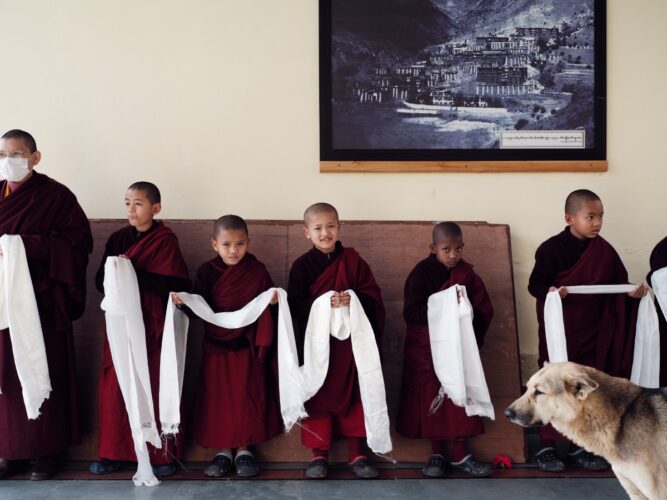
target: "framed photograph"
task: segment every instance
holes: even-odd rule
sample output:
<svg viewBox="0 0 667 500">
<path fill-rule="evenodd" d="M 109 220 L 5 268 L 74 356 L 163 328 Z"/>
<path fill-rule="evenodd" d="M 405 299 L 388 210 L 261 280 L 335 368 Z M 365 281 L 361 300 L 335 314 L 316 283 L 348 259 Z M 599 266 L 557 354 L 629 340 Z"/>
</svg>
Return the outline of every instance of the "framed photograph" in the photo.
<svg viewBox="0 0 667 500">
<path fill-rule="evenodd" d="M 320 168 L 322 172 L 426 172 L 449 171 L 507 172 L 526 171 L 606 171 L 606 6 L 604 0 L 335 0 L 320 0 Z"/>
</svg>

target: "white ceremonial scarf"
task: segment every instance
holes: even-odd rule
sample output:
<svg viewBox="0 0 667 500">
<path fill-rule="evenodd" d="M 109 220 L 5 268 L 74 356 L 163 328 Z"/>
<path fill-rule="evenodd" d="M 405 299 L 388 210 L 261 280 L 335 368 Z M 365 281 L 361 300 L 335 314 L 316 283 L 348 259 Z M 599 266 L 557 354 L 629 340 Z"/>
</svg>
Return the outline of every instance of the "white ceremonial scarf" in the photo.
<svg viewBox="0 0 667 500">
<path fill-rule="evenodd" d="M 16 370 L 21 385 L 23 398 L 28 419 L 33 420 L 39 417 L 41 404 L 50 396 L 51 386 L 43 333 L 23 241 L 19 235 L 2 235 L 0 239 L 0 248 L 2 252 L 0 259 L 0 330 L 8 328 Z"/>
<path fill-rule="evenodd" d="M 636 327 L 632 369 L 630 381 L 643 387 L 652 388 L 657 388 L 659 384 L 660 343 L 658 319 L 652 296 L 649 291 L 640 301 Z M 558 291 L 548 292 L 545 302 L 544 315 L 545 332 L 548 354 L 550 362 L 561 362 L 568 361 L 567 348 L 561 298 Z M 618 285 L 594 285 L 566 286 L 568 294 L 611 294 L 632 292 L 637 289 L 637 285 L 628 284 Z"/>
<path fill-rule="evenodd" d="M 164 434 L 178 434 L 181 420 L 180 415 L 180 408 L 186 353 L 189 318 L 184 312 L 177 308 L 170 297 L 167 307 L 162 340 L 159 401 L 161 426 Z M 223 328 L 233 329 L 245 327 L 255 322 L 270 303 L 273 293 L 277 291 L 279 298 L 279 328 L 285 322 L 281 320 L 286 316 L 291 330 L 291 319 L 284 289 L 272 288 L 263 292 L 241 309 L 236 311 L 215 313 L 204 299 L 199 295 L 180 292 L 176 294 L 192 312 L 205 321 Z"/>
<path fill-rule="evenodd" d="M 454 285 L 430 296 L 427 303 L 429 335 L 434 368 L 441 387 L 438 395 L 432 404 L 432 411 L 436 412 L 446 394 L 456 406 L 464 407 L 468 416 L 479 415 L 495 420 L 495 413 L 486 382 L 472 323 L 473 309 L 467 295 L 466 286 Z"/>
<path fill-rule="evenodd" d="M 105 312 L 107 334 L 113 363 L 127 412 L 138 463 L 138 468 L 133 480 L 135 485 L 155 486 L 160 483 L 153 472 L 148 451 L 147 442 L 160 449 L 162 444 L 155 421 L 147 354 L 146 337 L 137 278 L 130 259 L 118 257 L 108 257 L 105 266 L 104 290 L 105 294 L 101 307 Z"/>
<path fill-rule="evenodd" d="M 300 420 L 307 417 L 304 405 L 323 385 L 328 370 L 329 356 L 329 334 L 343 341 L 351 336 L 352 348 L 358 373 L 368 446 L 376 453 L 388 453 L 391 449 L 384 383 L 378 350 L 372 328 L 356 295 L 350 290 L 351 303 L 349 308 L 330 308 L 331 291 L 323 295 L 313 302 L 306 331 L 304 365 L 300 368 L 286 292 L 279 288 L 272 288 L 262 293 L 238 311 L 215 313 L 201 296 L 178 292 L 178 297 L 198 316 L 208 322 L 223 328 L 239 328 L 254 323 L 268 305 L 275 291 L 279 297 L 278 339 L 279 393 L 283 420 L 287 431 Z M 167 311 L 163 343 L 167 337 L 180 338 L 187 327 L 187 317 L 170 302 Z M 179 420 L 177 398 L 161 395 L 160 410 L 163 428 L 177 428 Z M 176 366 L 180 368 L 184 353 L 167 353 L 172 361 L 163 361 L 167 367 Z M 175 394 L 176 386 L 164 384 L 160 388 Z M 168 423 L 162 415 L 173 415 Z M 162 407 L 162 401 L 169 402 L 169 407 Z"/>
<path fill-rule="evenodd" d="M 329 335 L 341 340 L 351 339 L 352 349 L 357 370 L 368 445 L 375 454 L 386 454 L 392 450 L 384 381 L 378 347 L 372 327 L 355 292 L 347 290 L 351 298 L 349 307 L 331 308 L 332 291 L 326 293 L 317 298 L 312 305 L 306 329 L 302 374 L 304 383 L 302 396 L 304 403 L 318 392 L 325 380 L 329 364 Z"/>
</svg>

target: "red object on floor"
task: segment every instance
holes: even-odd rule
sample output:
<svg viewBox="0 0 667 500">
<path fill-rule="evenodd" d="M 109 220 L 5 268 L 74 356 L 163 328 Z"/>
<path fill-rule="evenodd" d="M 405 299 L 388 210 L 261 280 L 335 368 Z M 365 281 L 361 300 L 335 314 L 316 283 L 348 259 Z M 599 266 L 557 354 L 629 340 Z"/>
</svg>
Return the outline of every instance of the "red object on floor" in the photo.
<svg viewBox="0 0 667 500">
<path fill-rule="evenodd" d="M 512 462 L 510 458 L 504 455 L 499 455 L 494 458 L 493 462 L 493 466 L 497 468 L 507 469 L 512 468 Z"/>
</svg>

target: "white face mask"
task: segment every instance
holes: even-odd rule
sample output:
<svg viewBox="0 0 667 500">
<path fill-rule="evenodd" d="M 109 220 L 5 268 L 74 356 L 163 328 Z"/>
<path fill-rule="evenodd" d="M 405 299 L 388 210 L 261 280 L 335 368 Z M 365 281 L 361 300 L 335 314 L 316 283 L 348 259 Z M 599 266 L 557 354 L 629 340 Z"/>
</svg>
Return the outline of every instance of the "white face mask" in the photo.
<svg viewBox="0 0 667 500">
<path fill-rule="evenodd" d="M 20 157 L 18 158 L 10 157 L 7 157 L 0 159 L 0 178 L 13 182 L 18 182 L 25 178 L 30 172 L 28 165 L 29 159 Z"/>
</svg>

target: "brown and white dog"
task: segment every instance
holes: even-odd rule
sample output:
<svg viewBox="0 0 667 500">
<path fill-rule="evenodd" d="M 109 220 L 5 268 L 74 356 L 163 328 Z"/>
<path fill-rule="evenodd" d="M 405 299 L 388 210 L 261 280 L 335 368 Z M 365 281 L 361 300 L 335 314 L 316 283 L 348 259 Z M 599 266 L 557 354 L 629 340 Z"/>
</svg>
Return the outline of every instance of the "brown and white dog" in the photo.
<svg viewBox="0 0 667 500">
<path fill-rule="evenodd" d="M 595 454 L 603 457 L 610 463 L 615 474 L 630 497 L 634 499 L 667 499 L 667 389 L 644 389 L 625 379 L 610 376 L 590 367 L 568 362 L 547 364 L 529 379 L 526 393 L 510 405 L 505 411 L 505 415 L 513 422 L 523 426 L 539 426 L 549 424 L 578 445 Z"/>
</svg>

